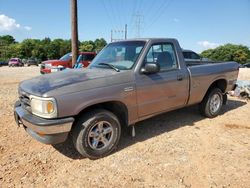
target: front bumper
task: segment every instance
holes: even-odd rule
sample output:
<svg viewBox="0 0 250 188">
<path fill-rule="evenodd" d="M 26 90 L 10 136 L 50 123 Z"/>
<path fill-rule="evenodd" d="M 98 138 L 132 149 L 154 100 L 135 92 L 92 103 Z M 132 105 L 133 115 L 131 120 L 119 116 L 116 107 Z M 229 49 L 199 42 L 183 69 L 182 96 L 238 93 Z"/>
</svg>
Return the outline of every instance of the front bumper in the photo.
<svg viewBox="0 0 250 188">
<path fill-rule="evenodd" d="M 41 118 L 30 113 L 21 107 L 21 105 L 19 101 L 17 101 L 14 108 L 14 114 L 15 120 L 18 126 L 23 126 L 27 133 L 34 138 L 39 141 L 46 144 L 54 144 L 64 142 L 67 138 L 72 126 L 74 119 L 72 117 L 60 119 L 47 119 Z"/>
<path fill-rule="evenodd" d="M 47 74 L 51 73 L 51 69 L 47 68 L 42 68 L 42 66 L 40 69 L 40 73 L 43 74 Z"/>
</svg>

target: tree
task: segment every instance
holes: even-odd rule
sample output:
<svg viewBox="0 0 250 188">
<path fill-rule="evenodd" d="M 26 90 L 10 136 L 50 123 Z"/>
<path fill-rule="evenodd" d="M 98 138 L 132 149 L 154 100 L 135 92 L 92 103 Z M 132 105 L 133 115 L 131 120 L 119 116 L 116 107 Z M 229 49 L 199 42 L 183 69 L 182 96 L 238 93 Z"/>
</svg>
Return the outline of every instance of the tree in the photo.
<svg viewBox="0 0 250 188">
<path fill-rule="evenodd" d="M 13 57 L 21 57 L 21 44 L 15 43 L 17 44 L 10 44 L 7 48 L 6 54 L 5 55 L 5 59 L 9 59 Z"/>
<path fill-rule="evenodd" d="M 27 59 L 33 57 L 38 59 L 42 61 L 50 59 L 58 59 L 67 53 L 71 52 L 71 40 L 57 39 L 51 40 L 51 39 L 47 37 L 41 40 L 37 39 L 26 39 L 21 42 L 20 43 L 15 41 L 15 40 L 12 36 L 8 35 L 9 36 L 0 36 L 0 40 L 4 41 L 2 45 L 0 43 L 0 60 L 2 61 L 6 61 L 10 58 L 17 57 L 23 59 Z M 81 44 L 78 40 L 78 46 L 80 46 L 81 51 L 88 51 L 88 52 L 101 50 L 107 43 L 106 42 L 102 37 L 101 39 L 97 39 L 93 42 L 92 40 L 87 41 L 83 41 Z M 239 59 L 242 56 L 238 56 Z"/>
<path fill-rule="evenodd" d="M 20 55 L 21 53 L 21 58 L 33 57 L 32 56 L 32 50 L 34 50 L 35 46 L 35 44 L 34 39 L 25 39 L 21 44 Z"/>
<path fill-rule="evenodd" d="M 8 45 L 16 43 L 16 42 L 13 36 L 9 35 L 3 35 L 5 36 L 0 36 L 0 43 L 1 47 L 3 45 Z"/>
<path fill-rule="evenodd" d="M 95 50 L 98 51 L 99 51 L 108 44 L 107 43 L 105 40 L 106 39 L 100 38 L 102 39 L 97 39 L 94 41 L 95 45 Z"/>
<path fill-rule="evenodd" d="M 201 56 L 204 57 L 211 59 L 215 61 L 235 61 L 242 64 L 246 63 L 249 58 L 250 60 L 250 50 L 247 46 L 230 44 L 226 44 L 218 47 L 214 49 L 210 49 L 206 50 L 201 53 Z"/>
<path fill-rule="evenodd" d="M 80 51 L 87 52 L 92 52 L 97 51 L 98 53 L 101 49 L 107 45 L 107 41 L 106 43 L 105 39 L 101 38 L 102 39 L 97 39 L 93 42 L 92 40 L 86 41 L 81 42 L 80 45 Z"/>
<path fill-rule="evenodd" d="M 62 44 L 61 42 L 60 53 L 59 51 L 60 57 L 61 57 L 67 53 L 71 51 L 71 40 L 63 40 Z"/>
<path fill-rule="evenodd" d="M 9 50 L 9 46 L 16 43 L 15 38 L 10 35 L 2 35 L 4 36 L 0 36 L 0 60 L 2 61 L 6 61 L 10 55 Z"/>
<path fill-rule="evenodd" d="M 80 50 L 83 52 L 91 52 L 95 51 L 95 43 L 93 41 L 89 40 L 90 41 L 83 41 L 80 46 Z"/>
<path fill-rule="evenodd" d="M 78 20 L 77 15 L 77 0 L 71 0 L 71 36 L 72 52 L 72 65 L 74 65 L 77 60 L 78 54 L 78 27 L 77 18 Z"/>
<path fill-rule="evenodd" d="M 42 45 L 40 41 L 40 44 L 35 47 L 32 51 L 32 57 L 33 57 L 42 61 L 42 60 L 46 60 L 47 59 L 47 55 L 43 45 Z M 30 57 L 26 57 L 24 58 L 28 58 Z"/>
</svg>

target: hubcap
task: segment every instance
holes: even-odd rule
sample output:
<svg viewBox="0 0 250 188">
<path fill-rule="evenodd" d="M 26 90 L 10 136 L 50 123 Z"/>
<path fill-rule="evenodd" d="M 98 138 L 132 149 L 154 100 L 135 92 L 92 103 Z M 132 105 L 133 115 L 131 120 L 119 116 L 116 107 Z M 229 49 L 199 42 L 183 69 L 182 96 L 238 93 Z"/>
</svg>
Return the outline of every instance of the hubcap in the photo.
<svg viewBox="0 0 250 188">
<path fill-rule="evenodd" d="M 210 111 L 214 114 L 218 111 L 221 105 L 221 98 L 219 94 L 214 94 L 211 99 L 210 102 Z"/>
<path fill-rule="evenodd" d="M 113 129 L 110 123 L 106 121 L 101 121 L 97 123 L 90 129 L 90 130 L 88 134 L 88 143 L 91 148 L 95 150 L 100 150 L 105 148 L 109 146 L 113 136 Z"/>
</svg>

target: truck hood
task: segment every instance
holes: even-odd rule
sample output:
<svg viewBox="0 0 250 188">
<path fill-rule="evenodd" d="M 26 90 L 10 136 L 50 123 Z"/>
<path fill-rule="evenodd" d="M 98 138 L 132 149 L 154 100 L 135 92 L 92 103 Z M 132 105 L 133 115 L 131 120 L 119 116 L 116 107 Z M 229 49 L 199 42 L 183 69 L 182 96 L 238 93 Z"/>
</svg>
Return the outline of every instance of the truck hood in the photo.
<svg viewBox="0 0 250 188">
<path fill-rule="evenodd" d="M 32 95 L 39 96 L 47 97 L 56 95 L 69 93 L 95 88 L 101 87 L 105 87 L 114 84 L 119 84 L 132 81 L 131 75 L 131 71 L 125 71 L 117 72 L 111 69 L 102 69 L 97 68 L 93 69 L 73 69 L 55 73 L 43 75 L 21 82 L 18 89 Z"/>
</svg>

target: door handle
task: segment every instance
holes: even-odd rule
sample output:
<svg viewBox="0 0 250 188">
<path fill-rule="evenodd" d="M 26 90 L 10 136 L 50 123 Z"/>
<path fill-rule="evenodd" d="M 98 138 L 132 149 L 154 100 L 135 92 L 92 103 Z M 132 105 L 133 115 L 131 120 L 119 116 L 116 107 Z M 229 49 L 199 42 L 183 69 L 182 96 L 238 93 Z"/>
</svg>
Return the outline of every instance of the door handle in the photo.
<svg viewBox="0 0 250 188">
<path fill-rule="evenodd" d="M 177 79 L 178 81 L 182 81 L 183 79 L 183 75 L 177 75 Z"/>
</svg>

